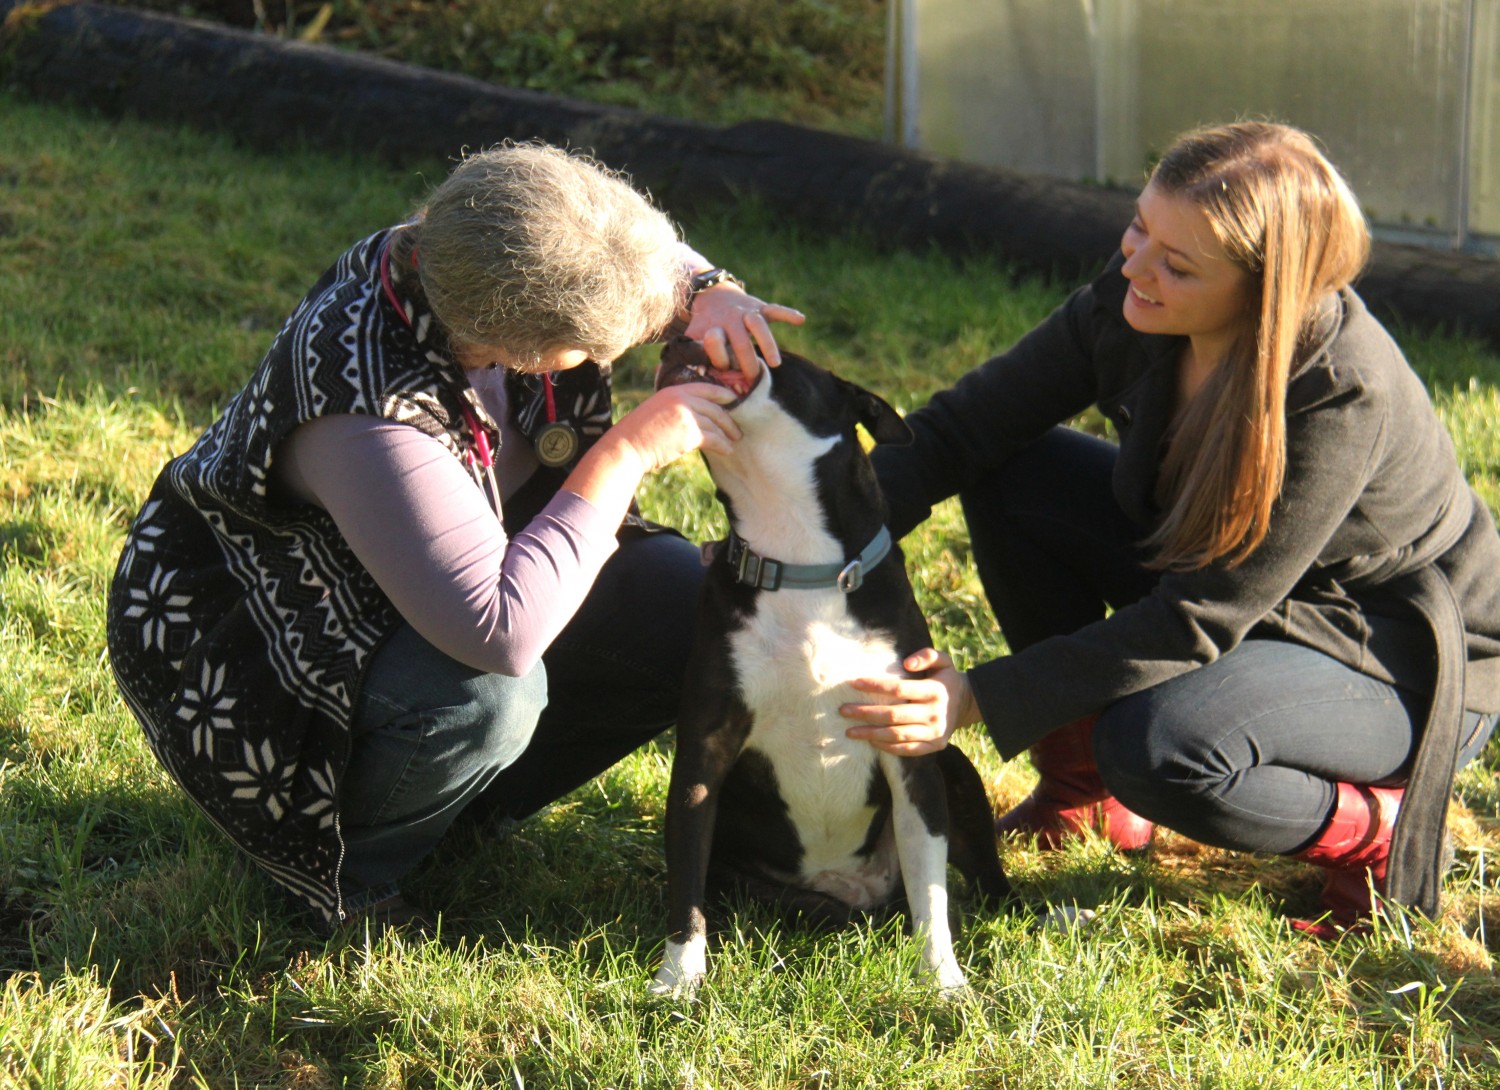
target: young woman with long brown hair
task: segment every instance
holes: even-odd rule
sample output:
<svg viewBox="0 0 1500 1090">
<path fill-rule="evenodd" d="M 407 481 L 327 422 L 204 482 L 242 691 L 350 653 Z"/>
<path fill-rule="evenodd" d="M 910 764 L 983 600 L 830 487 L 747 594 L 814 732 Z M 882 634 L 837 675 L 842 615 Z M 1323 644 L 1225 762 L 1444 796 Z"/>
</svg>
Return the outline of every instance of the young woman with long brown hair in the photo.
<svg viewBox="0 0 1500 1090">
<path fill-rule="evenodd" d="M 1154 168 L 1111 264 L 1008 352 L 986 362 L 910 417 L 916 443 L 875 453 L 897 537 L 913 529 L 943 497 L 960 496 L 980 576 L 1012 653 L 961 673 L 935 649 L 912 657 L 913 679 L 867 679 L 872 703 L 846 707 L 851 734 L 898 753 L 938 748 L 957 726 L 982 720 L 1005 758 L 1028 748 L 1041 778 L 1033 795 L 999 821 L 998 831 L 1036 835 L 1048 847 L 1091 827 L 1126 849 L 1145 846 L 1154 822 L 1218 847 L 1294 855 L 1329 871 L 1318 934 L 1358 925 L 1374 908 L 1370 887 L 1430 913 L 1436 909 L 1451 776 L 1486 744 L 1500 706 L 1500 539 L 1489 511 L 1470 487 L 1420 380 L 1350 286 L 1369 256 L 1369 231 L 1350 188 L 1305 133 L 1279 124 L 1239 123 L 1190 132 Z M 1094 404 L 1119 437 L 1116 444 L 1060 425 Z"/>
</svg>

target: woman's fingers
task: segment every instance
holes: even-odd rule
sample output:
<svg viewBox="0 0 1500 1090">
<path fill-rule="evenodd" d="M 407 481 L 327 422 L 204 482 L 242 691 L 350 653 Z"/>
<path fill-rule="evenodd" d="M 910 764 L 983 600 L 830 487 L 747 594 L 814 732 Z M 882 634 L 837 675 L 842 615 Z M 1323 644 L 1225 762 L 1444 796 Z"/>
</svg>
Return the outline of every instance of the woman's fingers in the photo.
<svg viewBox="0 0 1500 1090">
<path fill-rule="evenodd" d="M 750 327 L 752 322 L 759 324 L 764 331 L 764 336 L 770 341 L 772 352 L 776 357 L 773 366 L 779 365 L 779 353 L 776 349 L 774 337 L 770 335 L 769 327 L 757 312 L 746 314 L 742 322 L 728 326 L 725 331 L 734 360 L 747 378 L 754 379 L 758 374 L 761 358 L 757 351 L 756 340 L 752 338 Z M 772 362 L 768 353 L 766 362 Z"/>
<path fill-rule="evenodd" d="M 737 398 L 734 392 L 713 384 L 705 383 L 692 383 L 670 388 L 681 400 L 682 404 L 692 415 L 702 436 L 706 440 L 711 437 L 719 441 L 713 448 L 727 451 L 731 445 L 742 437 L 741 430 L 725 406 Z"/>
<path fill-rule="evenodd" d="M 900 724 L 887 727 L 861 727 L 851 728 L 845 733 L 851 738 L 867 742 L 878 749 L 900 755 L 935 752 L 947 746 L 947 734 L 940 726 L 928 725 Z"/>
<path fill-rule="evenodd" d="M 693 300 L 686 335 L 702 341 L 712 364 L 721 370 L 736 366 L 749 378 L 755 378 L 762 361 L 773 367 L 779 365 L 781 356 L 771 324 L 778 321 L 800 326 L 806 317 L 794 308 L 765 302 L 732 285 L 721 285 L 698 294 Z"/>
<path fill-rule="evenodd" d="M 885 751 L 900 755 L 933 752 L 944 747 L 955 728 L 974 718 L 973 699 L 965 677 L 954 668 L 950 656 L 927 647 L 907 656 L 902 667 L 914 676 L 879 675 L 852 680 L 851 687 L 872 697 L 869 701 L 851 701 L 841 705 L 840 714 L 855 721 L 845 732 L 848 737 L 865 741 Z"/>
<path fill-rule="evenodd" d="M 719 370 L 728 370 L 731 365 L 731 360 L 728 333 L 723 326 L 717 326 L 709 329 L 704 333 L 702 341 L 706 352 L 712 365 Z"/>
<path fill-rule="evenodd" d="M 742 436 L 741 430 L 728 412 L 720 406 L 709 402 L 703 407 L 694 410 L 702 440 L 701 448 L 725 454 L 731 453 L 733 446 Z"/>
<path fill-rule="evenodd" d="M 735 392 L 711 383 L 690 383 L 655 392 L 616 424 L 618 438 L 629 442 L 641 457 L 644 472 L 652 472 L 661 469 L 686 453 L 704 448 L 727 453 L 743 434 L 724 405 L 736 399 Z"/>
<path fill-rule="evenodd" d="M 805 315 L 798 310 L 784 305 L 772 303 L 766 303 L 761 306 L 760 313 L 767 321 L 778 321 L 801 326 L 805 321 Z"/>
<path fill-rule="evenodd" d="M 906 670 L 913 673 L 923 673 L 940 666 L 952 666 L 951 659 L 943 653 L 929 647 L 920 650 L 907 657 L 903 664 Z"/>
</svg>

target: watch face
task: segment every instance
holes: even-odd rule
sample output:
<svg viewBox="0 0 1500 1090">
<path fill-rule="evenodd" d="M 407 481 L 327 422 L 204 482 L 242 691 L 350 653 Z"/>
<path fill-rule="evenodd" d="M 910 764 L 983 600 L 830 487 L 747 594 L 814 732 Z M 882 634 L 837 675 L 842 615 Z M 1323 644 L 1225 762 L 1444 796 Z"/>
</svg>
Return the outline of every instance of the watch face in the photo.
<svg viewBox="0 0 1500 1090">
<path fill-rule="evenodd" d="M 577 454 L 580 444 L 578 432 L 568 424 L 553 422 L 545 425 L 537 432 L 533 445 L 539 461 L 544 465 L 550 467 L 559 467 L 569 464 Z"/>
<path fill-rule="evenodd" d="M 690 288 L 694 295 L 724 282 L 737 282 L 733 276 L 724 269 L 720 268 L 713 268 L 693 275 L 690 281 Z"/>
</svg>

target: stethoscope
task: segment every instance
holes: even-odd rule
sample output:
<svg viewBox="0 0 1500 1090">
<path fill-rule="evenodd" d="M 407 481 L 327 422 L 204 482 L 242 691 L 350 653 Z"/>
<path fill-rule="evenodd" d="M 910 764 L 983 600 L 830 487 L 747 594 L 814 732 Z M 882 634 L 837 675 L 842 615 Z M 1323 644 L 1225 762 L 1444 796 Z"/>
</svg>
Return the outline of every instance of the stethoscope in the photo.
<svg viewBox="0 0 1500 1090">
<path fill-rule="evenodd" d="M 569 424 L 557 419 L 554 390 L 555 377 L 544 373 L 541 377 L 547 423 L 538 430 L 533 440 L 533 446 L 539 461 L 550 468 L 557 468 L 571 463 L 577 453 L 580 441 L 578 431 Z"/>
<path fill-rule="evenodd" d="M 533 444 L 538 459 L 543 465 L 554 468 L 568 464 L 573 460 L 579 445 L 578 433 L 570 424 L 558 421 L 552 376 L 543 374 L 541 378 L 547 422 L 536 434 Z M 487 491 L 495 510 L 500 510 L 501 498 L 494 472 L 494 458 L 487 434 L 468 404 L 460 399 L 460 411 L 473 439 L 473 448 L 465 451 L 465 461 L 478 484 Z M 406 326 L 414 332 L 414 325 L 394 290 L 389 269 L 389 245 L 382 249 L 379 263 L 379 273 L 384 293 Z"/>
</svg>

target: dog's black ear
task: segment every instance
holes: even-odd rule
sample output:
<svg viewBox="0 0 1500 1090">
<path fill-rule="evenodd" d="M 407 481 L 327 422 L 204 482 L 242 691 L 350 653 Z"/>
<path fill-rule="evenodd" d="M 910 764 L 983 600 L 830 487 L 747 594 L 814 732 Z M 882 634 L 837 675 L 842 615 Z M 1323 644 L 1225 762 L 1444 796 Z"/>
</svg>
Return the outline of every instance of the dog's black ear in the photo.
<svg viewBox="0 0 1500 1090">
<path fill-rule="evenodd" d="M 870 434 L 877 444 L 890 444 L 903 445 L 911 442 L 913 438 L 911 428 L 894 408 L 877 395 L 851 383 L 856 396 L 857 418 Z"/>
</svg>

